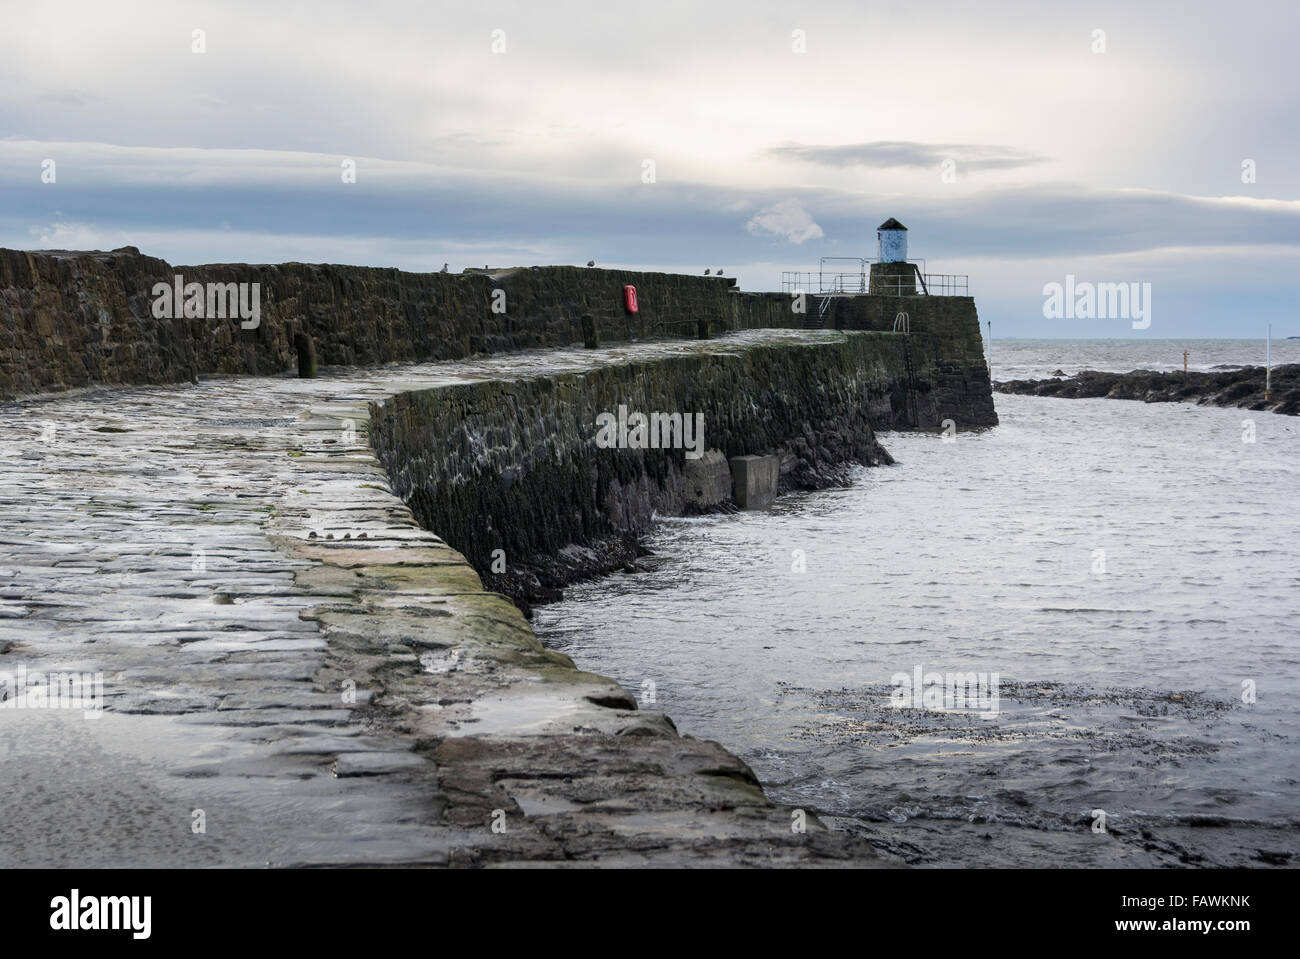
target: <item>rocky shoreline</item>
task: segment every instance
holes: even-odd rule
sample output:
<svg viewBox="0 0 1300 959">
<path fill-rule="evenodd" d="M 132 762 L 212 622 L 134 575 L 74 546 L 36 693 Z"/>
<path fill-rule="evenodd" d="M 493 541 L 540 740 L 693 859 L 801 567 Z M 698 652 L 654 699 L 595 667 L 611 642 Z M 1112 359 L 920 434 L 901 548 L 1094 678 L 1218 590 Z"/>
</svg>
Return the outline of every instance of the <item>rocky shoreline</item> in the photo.
<svg viewBox="0 0 1300 959">
<path fill-rule="evenodd" d="M 1138 400 L 1150 403 L 1163 402 L 1186 402 L 1223 407 L 1233 407 L 1300 416 L 1300 363 L 1273 367 L 1270 398 L 1265 400 L 1265 368 L 1253 366 L 1204 372 L 1165 372 L 1142 370 L 1120 373 L 1085 370 L 1071 377 L 1059 376 L 1048 379 L 995 381 L 992 388 L 996 392 L 1012 394 L 1069 398 L 1102 398 Z"/>
</svg>

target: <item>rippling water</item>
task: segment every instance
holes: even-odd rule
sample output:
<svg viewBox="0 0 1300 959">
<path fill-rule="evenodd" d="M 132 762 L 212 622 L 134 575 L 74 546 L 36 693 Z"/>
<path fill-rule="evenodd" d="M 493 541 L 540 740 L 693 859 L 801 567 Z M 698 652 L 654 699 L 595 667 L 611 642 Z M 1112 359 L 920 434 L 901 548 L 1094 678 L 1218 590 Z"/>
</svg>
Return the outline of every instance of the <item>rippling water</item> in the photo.
<svg viewBox="0 0 1300 959">
<path fill-rule="evenodd" d="M 672 717 L 682 732 L 720 741 L 751 764 L 775 800 L 815 810 L 837 828 L 860 832 L 891 858 L 932 865 L 1293 865 L 1300 860 L 1300 754 L 1295 705 L 1300 686 L 1300 420 L 1187 405 L 997 396 L 1001 427 L 945 443 L 938 434 L 882 434 L 898 465 L 859 471 L 851 488 L 783 497 L 771 511 L 663 522 L 651 541 L 656 568 L 574 587 L 563 603 L 539 609 L 535 625 L 547 644 L 571 654 L 583 668 L 610 675 Z M 924 671 L 998 674 L 998 715 L 893 707 L 894 674 Z M 1254 422 L 1255 442 L 1244 442 L 1246 419 Z"/>
</svg>

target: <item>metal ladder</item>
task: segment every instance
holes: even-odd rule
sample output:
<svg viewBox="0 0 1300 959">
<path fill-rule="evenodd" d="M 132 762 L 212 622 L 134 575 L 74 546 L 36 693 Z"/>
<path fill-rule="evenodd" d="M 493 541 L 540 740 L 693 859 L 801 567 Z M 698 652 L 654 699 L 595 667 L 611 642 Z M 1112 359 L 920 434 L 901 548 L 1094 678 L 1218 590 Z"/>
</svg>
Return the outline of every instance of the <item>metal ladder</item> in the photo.
<svg viewBox="0 0 1300 959">
<path fill-rule="evenodd" d="M 910 316 L 905 312 L 899 312 L 895 318 L 893 328 L 894 332 L 901 332 L 904 337 L 904 343 L 905 365 L 908 383 L 905 401 L 905 414 L 911 427 L 916 428 L 919 424 L 919 404 L 917 396 L 914 360 L 910 337 Z"/>
<path fill-rule="evenodd" d="M 906 411 L 909 423 L 915 429 L 919 424 L 919 407 L 916 390 L 916 382 L 913 355 L 910 337 L 910 333 L 904 333 L 905 361 L 908 383 L 906 399 Z"/>
</svg>

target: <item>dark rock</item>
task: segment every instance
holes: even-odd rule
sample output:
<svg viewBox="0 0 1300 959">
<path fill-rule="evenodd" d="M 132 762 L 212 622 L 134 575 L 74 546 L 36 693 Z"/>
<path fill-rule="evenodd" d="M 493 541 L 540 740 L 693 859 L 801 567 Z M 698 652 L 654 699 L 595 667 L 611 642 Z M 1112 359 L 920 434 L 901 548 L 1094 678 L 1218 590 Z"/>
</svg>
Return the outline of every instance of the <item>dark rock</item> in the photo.
<svg viewBox="0 0 1300 959">
<path fill-rule="evenodd" d="M 1269 400 L 1264 399 L 1265 371 L 1264 367 L 1243 367 L 1201 372 L 1164 372 L 1141 370 L 1124 373 L 1084 371 L 1064 380 L 1014 380 L 994 384 L 994 390 L 1003 393 L 1070 398 L 1107 398 L 1137 400 L 1148 402 L 1193 402 L 1204 405 L 1245 408 L 1294 415 L 1300 414 L 1300 363 L 1273 367 Z"/>
</svg>

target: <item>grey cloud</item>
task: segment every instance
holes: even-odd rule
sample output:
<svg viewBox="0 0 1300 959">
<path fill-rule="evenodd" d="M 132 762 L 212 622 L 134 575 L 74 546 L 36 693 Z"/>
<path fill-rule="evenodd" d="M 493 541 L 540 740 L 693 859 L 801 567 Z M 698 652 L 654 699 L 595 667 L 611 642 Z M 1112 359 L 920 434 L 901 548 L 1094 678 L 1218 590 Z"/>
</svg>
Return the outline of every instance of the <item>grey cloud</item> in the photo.
<svg viewBox="0 0 1300 959">
<path fill-rule="evenodd" d="M 30 226 L 47 226 L 56 203 L 67 221 L 129 230 L 206 229 L 227 220 L 237 232 L 410 242 L 471 242 L 571 249 L 573 258 L 667 263 L 767 258 L 774 238 L 802 239 L 797 260 L 829 253 L 874 256 L 875 225 L 892 215 L 909 225 L 914 255 L 958 261 L 966 257 L 1017 259 L 1127 253 L 1171 247 L 1249 247 L 1262 244 L 1300 246 L 1300 204 L 1262 206 L 1216 202 L 1176 194 L 1086 190 L 1061 184 L 941 198 L 877 197 L 826 190 L 736 190 L 711 185 L 658 183 L 652 192 L 557 183 L 526 177 L 471 177 L 437 174 L 389 184 L 365 178 L 354 187 L 340 186 L 336 174 L 305 179 L 299 170 L 279 181 L 203 185 L 181 181 L 96 183 L 95 171 L 78 169 L 78 179 L 50 187 L 25 168 L 20 176 L 0 176 L 0 218 L 8 228 L 0 244 L 21 246 Z M 239 259 L 238 249 L 213 248 L 213 259 Z"/>
<path fill-rule="evenodd" d="M 874 256 L 876 224 L 895 215 L 910 227 L 911 252 L 936 272 L 969 273 L 983 315 L 998 319 L 1000 334 L 1061 335 L 1066 327 L 1041 328 L 1041 292 L 1044 279 L 1057 279 L 1060 260 L 1179 247 L 1257 251 L 1264 263 L 1284 263 L 1286 250 L 1300 247 L 1300 208 L 1216 203 L 1178 195 L 1084 190 L 1056 185 L 944 200 L 853 195 L 829 191 L 738 191 L 709 186 L 657 184 L 653 201 L 638 193 L 518 179 L 445 178 L 393 188 L 311 185 L 300 182 L 202 185 L 119 183 L 109 189 L 43 184 L 29 175 L 21 184 L 0 176 L 0 245 L 27 249 L 63 241 L 56 225 L 65 223 L 75 239 L 81 226 L 94 230 L 104 248 L 131 244 L 176 263 L 250 260 L 249 238 L 264 237 L 262 258 L 435 269 L 448 259 L 455 267 L 488 263 L 600 262 L 652 268 L 725 265 L 749 289 L 779 289 L 780 269 L 806 269 L 822 255 Z M 1214 335 L 1226 315 L 1289 316 L 1291 290 L 1263 288 L 1257 278 L 1230 270 L 1206 275 L 1204 256 L 1163 268 L 1161 314 L 1181 332 Z M 1017 293 L 1001 300 L 989 297 L 988 278 L 980 276 L 974 260 L 1008 263 Z M 755 210 L 768 213 L 767 230 L 747 228 Z M 1287 285 L 1286 272 L 1273 268 L 1274 285 Z M 1009 325 L 1011 315 L 1029 318 L 1021 328 Z M 773 210 L 790 214 L 769 223 Z M 1207 279 L 1218 299 L 1206 298 Z M 820 231 L 797 244 L 792 237 Z M 792 214 L 807 210 L 807 224 Z"/>
<path fill-rule="evenodd" d="M 1049 158 L 1009 147 L 984 144 L 949 144 L 908 141 L 873 141 L 864 143 L 833 145 L 815 145 L 793 144 L 769 149 L 765 152 L 770 156 L 835 167 L 867 166 L 881 168 L 933 168 L 952 158 L 961 167 L 970 170 L 1016 169 L 1044 162 Z"/>
</svg>

